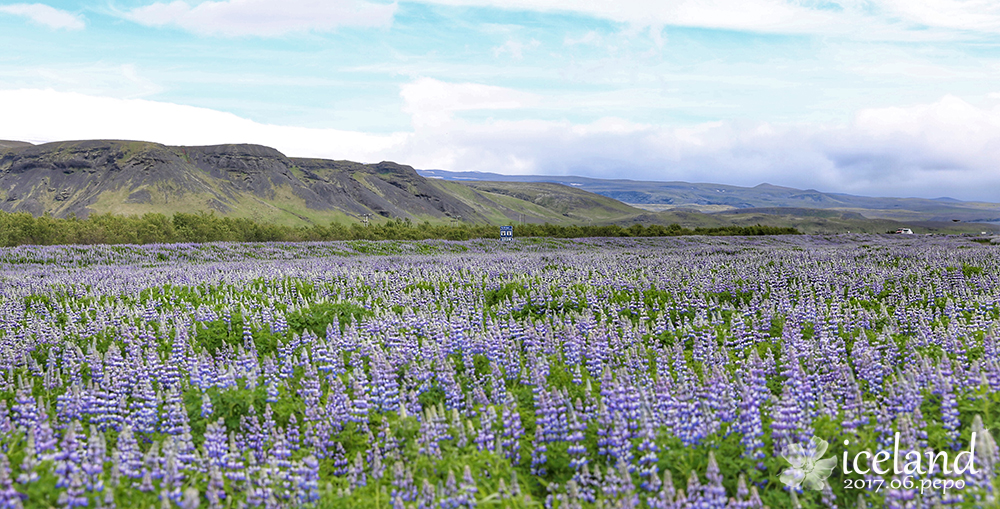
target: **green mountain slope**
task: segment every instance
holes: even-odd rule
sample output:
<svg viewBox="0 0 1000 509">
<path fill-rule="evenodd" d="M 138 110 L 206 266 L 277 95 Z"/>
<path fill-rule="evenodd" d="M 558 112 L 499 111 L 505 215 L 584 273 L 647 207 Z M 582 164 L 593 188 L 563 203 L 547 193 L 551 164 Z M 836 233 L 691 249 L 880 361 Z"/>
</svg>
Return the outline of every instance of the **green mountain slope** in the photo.
<svg viewBox="0 0 1000 509">
<path fill-rule="evenodd" d="M 176 147 L 147 142 L 92 140 L 35 145 L 6 142 L 0 146 L 0 210 L 62 217 L 109 213 L 134 215 L 147 213 L 204 212 L 291 225 L 400 218 L 435 223 L 462 222 L 508 224 L 514 221 L 568 224 L 589 221 L 619 221 L 644 212 L 595 194 L 562 186 L 546 185 L 534 190 L 514 191 L 510 185 L 483 189 L 421 177 L 412 167 L 389 162 L 373 164 L 306 158 L 289 158 L 275 149 L 257 145 L 233 145 Z"/>
<path fill-rule="evenodd" d="M 966 222 L 1000 222 L 1000 203 L 965 202 L 947 198 L 929 199 L 919 198 L 871 197 L 798 189 L 767 184 L 747 187 L 708 183 L 641 181 L 620 179 L 610 180 L 571 176 L 519 176 L 474 172 L 450 172 L 439 170 L 419 170 L 423 176 L 471 183 L 482 181 L 497 181 L 531 183 L 546 182 L 558 183 L 598 194 L 654 212 L 678 209 L 693 209 L 708 213 L 752 209 L 792 208 L 797 209 L 827 209 L 860 214 L 867 218 L 915 221 L 949 222 L 956 219 Z"/>
</svg>

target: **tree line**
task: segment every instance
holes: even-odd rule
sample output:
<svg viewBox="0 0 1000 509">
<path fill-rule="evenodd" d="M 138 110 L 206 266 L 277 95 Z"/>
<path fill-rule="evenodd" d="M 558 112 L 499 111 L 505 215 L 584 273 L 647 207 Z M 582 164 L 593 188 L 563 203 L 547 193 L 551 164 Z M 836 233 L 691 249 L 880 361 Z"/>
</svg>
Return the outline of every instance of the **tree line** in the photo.
<svg viewBox="0 0 1000 509">
<path fill-rule="evenodd" d="M 483 224 L 431 224 L 427 222 L 415 224 L 408 219 L 397 219 L 365 226 L 359 223 L 347 225 L 335 222 L 326 225 L 294 226 L 260 223 L 244 218 L 223 217 L 202 213 L 176 213 L 171 217 L 156 212 L 138 216 L 125 216 L 109 214 L 92 215 L 86 219 L 71 217 L 63 219 L 46 216 L 35 217 L 29 213 L 9 213 L 0 211 L 0 246 L 32 245 L 194 243 L 222 241 L 242 242 L 364 240 L 398 240 L 499 238 L 499 226 Z M 514 237 L 545 237 L 568 238 L 593 237 L 648 237 L 694 235 L 776 235 L 801 233 L 793 228 L 756 225 L 688 229 L 674 223 L 668 226 L 635 224 L 625 227 L 616 225 L 594 226 L 563 226 L 547 224 L 514 224 Z"/>
</svg>

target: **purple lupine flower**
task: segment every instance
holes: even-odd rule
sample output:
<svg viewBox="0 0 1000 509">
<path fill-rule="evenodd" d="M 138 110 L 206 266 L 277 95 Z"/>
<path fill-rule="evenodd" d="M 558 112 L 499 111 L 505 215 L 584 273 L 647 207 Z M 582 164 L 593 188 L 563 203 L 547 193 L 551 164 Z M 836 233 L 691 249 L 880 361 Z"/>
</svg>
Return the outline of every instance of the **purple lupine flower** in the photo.
<svg viewBox="0 0 1000 509">
<path fill-rule="evenodd" d="M 284 433 L 279 430 L 274 419 L 273 409 L 270 403 L 265 403 L 265 407 L 263 415 L 263 419 L 260 427 L 262 443 L 266 446 L 274 443 L 277 439 L 279 435 L 284 435 Z"/>
<path fill-rule="evenodd" d="M 346 452 L 340 442 L 336 442 L 334 447 L 335 451 L 333 457 L 334 475 L 340 476 L 347 475 L 349 464 L 346 458 Z"/>
<path fill-rule="evenodd" d="M 62 506 L 67 508 L 80 507 L 84 507 L 88 505 L 88 501 L 84 491 L 84 483 L 82 479 L 82 472 L 75 470 L 69 474 L 69 478 L 66 484 L 66 490 L 59 494 L 58 503 Z"/>
<path fill-rule="evenodd" d="M 83 408 L 83 403 L 81 395 L 82 389 L 80 383 L 74 383 L 68 387 L 66 391 L 56 397 L 56 417 L 58 422 L 63 423 L 68 423 L 74 420 L 78 420 L 82 418 Z"/>
<path fill-rule="evenodd" d="M 490 369 L 489 377 L 490 385 L 490 397 L 492 404 L 501 405 L 508 399 L 508 395 L 505 384 L 505 379 L 496 362 L 490 362 Z"/>
<path fill-rule="evenodd" d="M 773 419 L 771 423 L 771 435 L 773 442 L 773 450 L 781 454 L 792 444 L 804 441 L 801 437 L 802 433 L 801 424 L 804 419 L 798 402 L 795 398 L 790 387 L 786 385 L 778 402 L 773 411 Z"/>
<path fill-rule="evenodd" d="M 143 455 L 136 440 L 131 426 L 126 426 L 118 437 L 114 454 L 118 456 L 121 474 L 133 479 L 140 479 L 143 474 Z"/>
<path fill-rule="evenodd" d="M 76 437 L 78 423 L 74 422 L 68 428 L 64 434 L 59 448 L 52 456 L 54 463 L 53 471 L 56 475 L 57 479 L 56 487 L 67 487 L 70 485 L 72 476 L 80 472 L 81 468 L 82 455 L 79 443 Z"/>
<path fill-rule="evenodd" d="M 536 429 L 532 443 L 531 460 L 531 471 L 533 475 L 544 476 L 546 475 L 546 470 L 545 465 L 547 461 L 547 446 L 545 442 L 539 439 L 541 438 L 540 427 L 536 427 Z"/>
<path fill-rule="evenodd" d="M 451 364 L 451 360 L 446 360 L 443 364 L 443 368 L 436 372 L 436 378 L 445 394 L 445 405 L 448 410 L 456 409 L 461 411 L 466 406 L 463 400 L 464 394 L 460 385 L 456 382 L 454 368 Z"/>
<path fill-rule="evenodd" d="M 26 484 L 38 481 L 39 475 L 36 470 L 41 462 L 38 456 L 35 444 L 35 435 L 34 430 L 29 429 L 27 435 L 24 451 L 24 456 L 20 468 L 21 472 L 16 481 L 21 484 Z"/>
<path fill-rule="evenodd" d="M 382 448 L 375 444 L 369 450 L 370 454 L 369 459 L 371 474 L 374 479 L 379 480 L 384 476 L 385 466 L 382 460 Z M 370 439 L 369 443 L 374 443 Z"/>
<path fill-rule="evenodd" d="M 713 411 L 716 418 L 713 424 L 729 423 L 735 421 L 737 414 L 737 404 L 733 392 L 733 385 L 728 375 L 722 367 L 717 365 L 713 370 L 712 378 L 707 382 L 706 387 L 709 405 Z"/>
<path fill-rule="evenodd" d="M 449 470 L 447 478 L 443 486 L 439 482 L 438 489 L 439 496 L 443 499 L 441 503 L 441 508 L 455 509 L 463 506 L 463 499 L 459 493 L 457 481 L 453 470 Z"/>
<path fill-rule="evenodd" d="M 647 503 L 651 509 L 680 509 L 680 506 L 675 503 L 677 497 L 670 470 L 664 470 L 663 479 L 658 492 L 655 498 L 651 497 L 647 499 Z"/>
<path fill-rule="evenodd" d="M 703 487 L 697 475 L 694 471 L 691 471 L 688 479 L 687 490 L 687 496 L 686 500 L 688 505 L 695 507 L 700 507 L 703 501 Z"/>
<path fill-rule="evenodd" d="M 352 382 L 352 392 L 353 396 L 351 400 L 350 420 L 354 422 L 365 422 L 368 420 L 369 404 L 367 384 L 355 377 Z M 355 370 L 355 375 L 359 372 Z"/>
<path fill-rule="evenodd" d="M 419 453 L 435 458 L 441 459 L 440 441 L 444 438 L 443 433 L 443 423 L 432 406 L 426 409 L 424 418 L 421 422 L 419 433 L 416 438 L 419 448 Z"/>
<path fill-rule="evenodd" d="M 400 461 L 396 461 L 393 467 L 393 479 L 391 483 L 393 488 L 391 494 L 394 498 L 398 498 L 405 502 L 411 502 L 417 500 L 417 489 L 413 479 L 413 470 L 406 466 Z"/>
<path fill-rule="evenodd" d="M 579 471 L 575 473 L 572 479 L 577 485 L 578 495 L 579 501 L 591 504 L 595 503 L 597 499 L 596 496 L 600 484 L 597 476 L 591 473 L 588 465 L 583 465 Z"/>
<path fill-rule="evenodd" d="M 171 387 L 166 391 L 164 406 L 165 414 L 160 423 L 160 432 L 171 435 L 176 435 L 181 433 L 184 424 L 189 423 L 187 411 L 183 401 L 183 397 L 178 389 Z"/>
<path fill-rule="evenodd" d="M 479 451 L 492 451 L 496 440 L 496 436 L 493 429 L 493 425 L 496 419 L 496 413 L 493 407 L 487 407 L 485 411 L 480 412 L 480 427 L 474 441 Z"/>
<path fill-rule="evenodd" d="M 460 491 L 464 507 L 474 507 L 477 505 L 476 496 L 478 490 L 469 465 L 465 465 L 463 474 L 463 478 L 460 485 Z"/>
<path fill-rule="evenodd" d="M 727 501 L 725 489 L 722 484 L 723 479 L 713 452 L 710 451 L 706 475 L 708 482 L 703 488 L 702 500 L 706 509 L 724 509 Z"/>
<path fill-rule="evenodd" d="M 87 443 L 86 457 L 81 466 L 81 468 L 85 476 L 86 487 L 88 491 L 102 491 L 104 487 L 102 477 L 104 469 L 104 464 L 107 460 L 107 447 L 104 434 L 98 432 L 95 426 L 91 425 L 90 433 Z"/>
<path fill-rule="evenodd" d="M 349 415 L 351 406 L 350 398 L 347 393 L 346 388 L 341 380 L 335 377 L 330 383 L 326 400 L 324 412 L 331 426 L 341 428 L 342 424 L 350 419 Z"/>
<path fill-rule="evenodd" d="M 162 472 L 160 469 L 159 442 L 154 441 L 146 452 L 143 458 L 142 479 L 138 488 L 142 492 L 150 492 L 154 489 L 153 480 L 162 478 Z"/>
<path fill-rule="evenodd" d="M 605 404 L 603 397 L 598 402 L 597 421 L 597 440 L 598 454 L 602 456 L 608 456 L 610 453 L 610 449 L 612 442 L 611 433 L 612 435 L 613 419 L 611 413 Z"/>
<path fill-rule="evenodd" d="M 0 437 L 8 437 L 16 429 L 10 418 L 6 400 L 0 400 Z M 4 376 L 0 376 L 1 380 Z"/>
<path fill-rule="evenodd" d="M 21 507 L 23 501 L 27 500 L 27 495 L 20 493 L 14 488 L 11 476 L 11 470 L 9 460 L 4 452 L 0 451 L 0 509 L 13 509 Z"/>
<path fill-rule="evenodd" d="M 280 393 L 278 387 L 278 383 L 276 379 L 272 378 L 267 381 L 266 387 L 266 397 L 265 401 L 269 403 L 274 403 L 278 402 L 280 397 Z"/>
<path fill-rule="evenodd" d="M 435 502 L 437 498 L 437 490 L 430 483 L 427 479 L 423 479 L 420 494 L 417 505 L 418 509 L 430 509 L 435 507 Z"/>
<path fill-rule="evenodd" d="M 639 458 L 639 475 L 642 480 L 639 487 L 646 491 L 656 491 L 659 487 L 659 476 L 657 464 L 659 448 L 656 443 L 656 432 L 649 418 L 646 418 L 640 436 L 643 439 L 638 448 Z"/>
<path fill-rule="evenodd" d="M 296 416 L 293 413 L 289 418 L 286 434 L 286 438 L 288 446 L 292 451 L 296 451 L 301 448 L 300 430 Z"/>
<path fill-rule="evenodd" d="M 207 393 L 203 393 L 202 396 L 201 412 L 201 416 L 206 419 L 212 415 L 214 410 L 211 399 Z"/>
<path fill-rule="evenodd" d="M 270 443 L 270 437 L 266 426 L 262 426 L 256 414 L 255 408 L 252 403 L 249 407 L 246 415 L 240 417 L 240 426 L 242 433 L 238 438 L 241 436 L 246 440 L 246 446 L 253 455 L 257 463 L 261 463 L 265 460 L 267 444 Z"/>
<path fill-rule="evenodd" d="M 152 433 L 156 431 L 156 426 L 158 418 L 158 402 L 161 398 L 153 390 L 152 386 L 148 377 L 142 376 L 139 380 L 138 386 L 133 386 L 132 398 L 134 427 L 134 431 L 144 433 Z"/>
<path fill-rule="evenodd" d="M 893 427 L 893 417 L 888 405 L 879 405 L 875 410 L 875 423 L 873 431 L 881 447 L 891 447 L 894 432 Z"/>
<path fill-rule="evenodd" d="M 225 456 L 229 453 L 228 444 L 228 438 L 225 423 L 223 419 L 219 418 L 216 422 L 211 422 L 207 425 L 204 437 L 203 447 L 205 452 L 205 458 L 210 464 L 220 468 L 223 466 Z"/>
<path fill-rule="evenodd" d="M 586 423 L 580 420 L 575 409 L 570 408 L 569 412 L 569 426 L 570 432 L 567 438 L 570 444 L 567 450 L 570 457 L 570 467 L 577 471 L 579 471 L 586 466 L 588 462 L 586 446 L 582 443 L 585 438 Z"/>
<path fill-rule="evenodd" d="M 696 384 L 693 379 L 689 381 L 683 377 L 676 387 L 676 394 L 673 404 L 673 416 L 675 433 L 685 445 L 696 445 L 707 435 L 704 425 L 708 418 L 704 413 L 704 409 L 697 394 Z"/>
<path fill-rule="evenodd" d="M 744 448 L 742 453 L 743 457 L 756 460 L 758 469 L 763 469 L 762 461 L 765 457 L 763 440 L 764 435 L 760 404 L 757 391 L 744 385 L 741 381 L 737 380 L 737 391 L 740 397 L 739 404 L 739 418 L 734 426 L 741 436 L 741 443 Z"/>
<path fill-rule="evenodd" d="M 864 414 L 863 401 L 861 393 L 850 369 L 845 369 L 846 381 L 844 400 L 841 406 L 843 411 L 842 428 L 845 432 L 856 434 L 857 430 L 869 423 L 869 418 Z"/>
<path fill-rule="evenodd" d="M 348 469 L 347 478 L 349 485 L 352 489 L 367 485 L 367 474 L 364 467 L 364 461 L 361 452 L 357 452 L 354 461 Z"/>
<path fill-rule="evenodd" d="M 737 484 L 736 495 L 735 497 L 731 497 L 726 505 L 726 509 L 747 509 L 751 506 L 748 500 L 749 492 L 746 481 L 746 476 L 742 473 L 740 473 Z"/>
<path fill-rule="evenodd" d="M 977 486 L 982 494 L 976 497 L 988 503 L 994 503 L 997 499 L 993 482 L 996 478 L 997 467 L 1000 463 L 1000 451 L 994 439 L 991 431 L 985 429 L 981 415 L 977 414 L 972 420 L 971 431 L 976 433 L 976 443 L 971 444 L 974 449 L 976 462 L 978 466 L 978 473 L 967 472 L 965 476 L 967 480 L 967 486 Z"/>
<path fill-rule="evenodd" d="M 616 463 L 620 461 L 627 466 L 630 472 L 635 469 L 634 462 L 633 444 L 631 439 L 632 433 L 626 420 L 623 414 L 617 413 L 614 417 L 612 423 L 611 431 L 608 436 L 608 446 L 609 460 Z"/>
<path fill-rule="evenodd" d="M 311 455 L 307 455 L 302 461 L 296 472 L 297 476 L 295 487 L 295 491 L 298 503 L 303 504 L 308 504 L 313 503 L 319 500 L 319 482 L 320 478 L 319 471 L 319 463 L 315 457 Z"/>
<path fill-rule="evenodd" d="M 838 509 L 836 502 L 837 497 L 833 492 L 831 487 L 829 483 L 824 483 L 821 495 L 821 503 L 828 509 Z M 913 495 L 916 495 L 915 491 Z M 888 492 L 887 497 L 888 499 Z"/>
<path fill-rule="evenodd" d="M 598 478 L 601 478 L 600 485 L 600 490 L 606 499 L 620 503 L 623 501 L 623 497 L 628 496 L 630 490 L 625 489 L 626 484 L 631 485 L 631 477 L 624 462 L 619 461 L 620 468 L 615 468 L 609 465 L 602 479 L 599 467 L 595 467 Z"/>
<path fill-rule="evenodd" d="M 399 394 L 399 386 L 396 373 L 383 355 L 375 355 L 372 361 L 371 368 L 373 379 L 372 384 L 374 391 L 373 399 L 375 404 L 381 412 L 392 411 L 398 411 L 400 401 Z"/>
<path fill-rule="evenodd" d="M 50 451 L 55 451 L 59 440 L 54 432 L 48 419 L 45 407 L 41 406 L 37 409 L 38 423 L 35 429 L 36 449 L 40 459 L 46 459 L 51 457 Z"/>
<path fill-rule="evenodd" d="M 813 421 L 817 415 L 816 404 L 818 400 L 814 384 L 813 377 L 807 374 L 803 368 L 803 363 L 794 354 L 791 346 L 785 346 L 788 350 L 788 361 L 782 374 L 786 377 L 785 387 L 791 387 L 791 394 L 797 403 L 800 414 L 798 426 L 800 433 L 800 440 L 804 441 L 808 440 L 810 434 L 807 429 L 809 424 Z"/>
<path fill-rule="evenodd" d="M 20 386 L 15 393 L 14 404 L 12 408 L 13 412 L 13 423 L 23 430 L 34 429 L 39 422 L 38 407 L 34 397 L 31 395 L 30 390 Z"/>
<path fill-rule="evenodd" d="M 453 408 L 452 413 L 451 430 L 454 435 L 454 439 L 455 447 L 459 449 L 464 449 L 468 444 L 468 438 L 458 410 Z"/>
<path fill-rule="evenodd" d="M 951 441 L 951 447 L 956 450 L 959 448 L 958 438 L 960 425 L 959 418 L 959 413 L 957 407 L 957 401 L 954 392 L 950 383 L 944 383 L 941 388 L 941 414 L 942 426 L 946 432 Z"/>
<path fill-rule="evenodd" d="M 249 481 L 245 470 L 244 461 L 245 456 L 236 445 L 235 440 L 235 433 L 231 432 L 229 436 L 229 446 L 223 460 L 222 467 L 224 476 L 231 481 L 236 482 L 240 481 L 245 482 Z M 252 453 L 249 458 L 254 459 Z"/>
<path fill-rule="evenodd" d="M 181 488 L 184 481 L 185 477 L 181 470 L 177 452 L 178 446 L 176 437 L 168 436 L 163 443 L 163 458 L 162 481 L 160 484 L 161 494 L 165 494 L 172 502 L 179 503 L 183 493 Z"/>
<path fill-rule="evenodd" d="M 207 487 L 205 495 L 209 503 L 209 509 L 221 509 L 223 506 L 223 501 L 227 496 L 225 488 L 225 484 L 223 476 L 219 466 L 213 463 L 209 468 Z"/>
<path fill-rule="evenodd" d="M 246 502 L 251 506 L 269 505 L 276 506 L 275 500 L 271 499 L 275 497 L 275 487 L 271 469 L 264 465 L 255 468 L 255 475 L 248 476 L 248 490 L 246 496 Z"/>
<path fill-rule="evenodd" d="M 872 394 L 877 394 L 881 392 L 883 388 L 883 380 L 885 375 L 883 367 L 884 360 L 882 359 L 880 350 L 871 346 L 866 334 L 860 334 L 858 338 L 855 342 L 851 354 L 851 358 L 854 362 L 855 371 L 860 379 L 866 383 L 866 390 Z"/>
</svg>

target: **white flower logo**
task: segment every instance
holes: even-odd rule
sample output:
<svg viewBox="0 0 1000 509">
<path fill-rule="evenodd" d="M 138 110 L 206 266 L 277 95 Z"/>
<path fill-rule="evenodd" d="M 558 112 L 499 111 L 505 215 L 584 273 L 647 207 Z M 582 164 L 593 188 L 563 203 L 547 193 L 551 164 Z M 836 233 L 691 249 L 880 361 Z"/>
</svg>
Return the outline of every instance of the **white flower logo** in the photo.
<svg viewBox="0 0 1000 509">
<path fill-rule="evenodd" d="M 822 490 L 826 483 L 826 479 L 831 475 L 836 463 L 836 458 L 821 459 L 828 448 L 828 442 L 814 436 L 806 448 L 799 444 L 792 444 L 783 452 L 782 457 L 792 466 L 783 471 L 779 478 L 787 487 L 796 488 L 801 485 L 805 488 L 815 490 Z"/>
</svg>

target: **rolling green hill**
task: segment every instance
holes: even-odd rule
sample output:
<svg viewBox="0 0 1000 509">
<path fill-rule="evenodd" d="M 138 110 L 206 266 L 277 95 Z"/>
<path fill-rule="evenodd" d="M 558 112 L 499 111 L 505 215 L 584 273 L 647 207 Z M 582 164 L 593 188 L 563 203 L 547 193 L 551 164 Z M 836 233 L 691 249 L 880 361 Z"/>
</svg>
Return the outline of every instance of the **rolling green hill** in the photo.
<svg viewBox="0 0 1000 509">
<path fill-rule="evenodd" d="M 738 213 L 752 209 L 760 211 L 764 209 L 819 209 L 858 214 L 864 218 L 875 219 L 886 219 L 904 222 L 951 222 L 956 219 L 963 222 L 1000 222 L 1000 203 L 966 202 L 948 198 L 927 199 L 922 198 L 872 197 L 789 188 L 764 183 L 753 187 L 746 187 L 709 183 L 642 181 L 620 179 L 610 180 L 571 176 L 520 176 L 473 172 L 450 172 L 439 170 L 419 170 L 423 176 L 472 183 L 483 181 L 496 181 L 530 183 L 557 183 L 598 194 L 653 212 L 681 209 L 691 209 L 709 213 L 723 212 Z M 778 215 L 788 215 L 787 211 Z"/>
<path fill-rule="evenodd" d="M 204 211 L 221 215 L 289 225 L 405 219 L 435 223 L 461 222 L 503 224 L 514 222 L 570 224 L 585 221 L 617 222 L 644 212 L 604 197 L 564 186 L 546 185 L 530 193 L 485 189 L 424 178 L 411 167 L 390 162 L 363 164 L 354 162 L 288 157 L 273 148 L 256 145 L 235 145 L 176 147 L 147 142 L 92 140 L 36 145 L 6 142 L 0 146 L 0 210 L 62 217 L 109 213 L 124 215 Z"/>
<path fill-rule="evenodd" d="M 471 174 L 480 177 L 500 177 L 500 181 L 450 178 L 392 162 L 365 164 L 348 161 L 288 157 L 275 149 L 259 145 L 171 146 L 141 141 L 92 140 L 34 144 L 0 140 L 0 211 L 25 212 L 40 216 L 85 218 L 93 214 L 138 215 L 205 212 L 227 217 L 250 219 L 258 223 L 292 226 L 385 222 L 396 219 L 435 224 L 528 224 L 585 225 L 678 224 L 687 228 L 761 225 L 796 228 L 805 232 L 881 232 L 909 226 L 919 233 L 935 232 L 946 233 L 1000 231 L 997 225 L 955 223 L 940 220 L 964 212 L 964 218 L 990 213 L 994 204 L 979 205 L 945 200 L 871 199 L 767 186 L 748 188 L 703 184 L 603 181 L 573 177 L 562 183 L 542 181 L 546 177 L 508 177 L 490 174 Z M 635 199 L 643 192 L 647 202 L 628 204 L 621 199 Z"/>
</svg>

